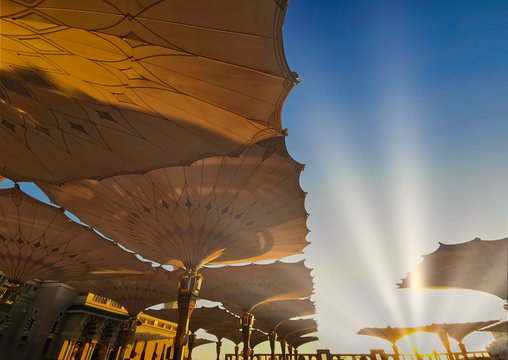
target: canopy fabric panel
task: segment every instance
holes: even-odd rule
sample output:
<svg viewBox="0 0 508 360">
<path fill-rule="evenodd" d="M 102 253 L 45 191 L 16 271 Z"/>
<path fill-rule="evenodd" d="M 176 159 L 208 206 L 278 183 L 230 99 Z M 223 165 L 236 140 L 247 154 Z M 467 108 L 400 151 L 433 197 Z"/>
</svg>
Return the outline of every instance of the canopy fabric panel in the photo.
<svg viewBox="0 0 508 360">
<path fill-rule="evenodd" d="M 291 343 L 296 340 L 300 338 L 305 335 L 311 334 L 317 332 L 317 326 L 318 325 L 314 326 L 295 331 L 285 336 L 285 339 L 289 342 Z"/>
<path fill-rule="evenodd" d="M 33 279 L 56 280 L 60 281 L 118 276 L 141 273 L 147 270 L 150 266 L 138 260 L 134 255 L 123 250 L 112 242 L 100 236 L 89 228 L 76 223 L 69 219 L 64 213 L 63 209 L 48 205 L 24 193 L 17 187 L 0 190 L 0 271 L 5 274 L 10 281 L 20 283 Z"/>
<path fill-rule="evenodd" d="M 177 300 L 177 295 L 178 281 L 180 277 L 184 272 L 182 270 L 172 271 L 167 271 L 161 268 L 157 268 L 138 275 L 129 276 L 118 278 L 89 280 L 79 281 L 70 281 L 65 283 L 83 292 L 88 292 L 106 297 L 114 300 L 125 307 L 131 317 L 136 315 L 145 309 L 151 306 L 166 302 L 171 302 Z"/>
<path fill-rule="evenodd" d="M 304 206 L 305 194 L 299 186 L 299 177 L 303 167 L 289 156 L 282 138 L 264 141 L 248 148 L 238 157 L 215 157 L 199 160 L 190 166 L 159 169 L 143 174 L 118 176 L 99 181 L 91 180 L 72 181 L 60 186 L 38 184 L 54 202 L 63 206 L 110 238 L 117 239 L 123 245 L 147 258 L 160 263 L 195 269 L 205 264 L 226 264 L 283 258 L 290 255 L 301 253 L 307 244 L 307 213 Z"/>
<path fill-rule="evenodd" d="M 276 262 L 272 264 L 262 265 L 254 264 L 242 266 L 229 266 L 214 268 L 203 268 L 201 272 L 203 280 L 200 297 L 204 299 L 221 302 L 226 309 L 238 315 L 252 312 L 257 306 L 273 301 L 305 298 L 311 296 L 313 289 L 312 278 L 310 274 L 311 270 L 305 266 L 303 260 L 295 263 Z"/>
<path fill-rule="evenodd" d="M 253 349 L 258 345 L 266 341 L 268 341 L 268 335 L 263 333 L 263 332 L 256 330 L 252 330 L 250 340 L 250 348 Z"/>
<path fill-rule="evenodd" d="M 401 288 L 418 288 L 435 289 L 458 288 L 477 290 L 493 294 L 508 301 L 508 282 L 505 276 L 499 276 L 499 274 L 505 274 L 508 267 L 508 238 L 498 240 L 486 241 L 477 238 L 469 242 L 457 244 L 441 244 L 435 252 L 424 256 L 423 262 L 417 265 L 414 270 L 397 286 Z"/>
<path fill-rule="evenodd" d="M 315 336 L 310 336 L 312 337 L 299 337 L 291 341 L 290 344 L 296 349 L 300 346 L 305 344 L 319 340 L 319 338 Z"/>
<path fill-rule="evenodd" d="M 385 328 L 363 328 L 356 333 L 362 335 L 367 335 L 381 338 L 390 342 L 394 345 L 402 338 L 416 333 L 423 332 L 434 332 L 434 329 L 426 327 L 419 327 L 397 328 L 393 328 L 389 326 Z"/>
<path fill-rule="evenodd" d="M 227 322 L 234 322 L 239 328 L 239 319 L 231 313 L 218 307 L 200 307 L 194 309 L 189 320 L 189 329 L 196 331 L 201 328 L 207 329 L 209 326 L 213 326 Z M 177 309 L 163 309 L 159 310 L 146 310 L 144 313 L 157 318 L 174 322 L 178 322 L 179 314 Z"/>
<path fill-rule="evenodd" d="M 287 339 L 292 334 L 298 332 L 296 336 L 301 336 L 307 334 L 312 333 L 317 331 L 317 322 L 313 319 L 299 319 L 297 320 L 289 320 L 285 321 L 279 325 L 276 329 L 278 336 L 282 339 Z"/>
<path fill-rule="evenodd" d="M 240 344 L 243 340 L 243 335 L 242 331 L 238 328 L 232 328 L 231 330 L 223 335 L 222 338 L 225 338 L 231 341 L 236 345 Z M 208 332 L 213 335 L 214 335 L 219 338 L 219 337 L 215 332 L 209 331 Z"/>
<path fill-rule="evenodd" d="M 212 323 L 206 324 L 203 328 L 210 334 L 214 335 L 220 340 L 226 338 L 230 340 L 236 344 L 238 344 L 243 341 L 242 334 L 240 327 L 240 319 L 234 319 L 236 320 L 231 320 L 223 322 Z"/>
<path fill-rule="evenodd" d="M 315 314 L 315 304 L 309 299 L 299 299 L 297 300 L 293 299 L 291 300 L 286 300 L 274 301 L 262 304 L 256 307 L 252 312 L 255 317 L 256 327 L 266 332 L 274 331 L 279 324 L 286 320 L 296 317 L 301 317 Z"/>
<path fill-rule="evenodd" d="M 1 117 L 0 174 L 16 181 L 44 181 L 57 184 L 76 179 L 99 179 L 115 175 L 148 171 L 157 168 L 187 164 L 204 157 L 220 155 L 237 155 L 247 146 L 260 140 L 282 136 L 281 112 L 284 101 L 297 81 L 296 75 L 290 71 L 285 59 L 282 44 L 282 29 L 287 1 L 253 0 L 234 2 L 228 0 L 164 1 L 102 0 L 49 0 L 26 4 L 12 0 L 3 0 L 1 4 L 1 65 L 0 111 Z"/>
</svg>

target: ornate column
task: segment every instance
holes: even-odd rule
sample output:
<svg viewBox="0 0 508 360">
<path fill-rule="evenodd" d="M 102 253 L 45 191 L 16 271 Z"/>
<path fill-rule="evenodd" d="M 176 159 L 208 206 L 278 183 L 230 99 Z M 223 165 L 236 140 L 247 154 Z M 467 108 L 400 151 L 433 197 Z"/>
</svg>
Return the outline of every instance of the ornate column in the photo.
<svg viewBox="0 0 508 360">
<path fill-rule="evenodd" d="M 220 338 L 216 343 L 216 360 L 220 360 L 220 356 L 222 347 L 222 342 Z"/>
<path fill-rule="evenodd" d="M 237 344 L 235 344 L 234 350 L 235 360 L 239 360 L 239 345 Z"/>
<path fill-rule="evenodd" d="M 160 359 L 158 360 L 164 360 L 166 357 L 165 358 L 166 354 L 166 343 L 164 343 L 163 346 L 163 348 L 160 355 Z"/>
<path fill-rule="evenodd" d="M 295 360 L 298 360 L 298 351 L 295 347 L 294 352 L 295 356 Z"/>
<path fill-rule="evenodd" d="M 252 326 L 254 319 L 254 318 L 253 314 L 247 313 L 246 313 L 242 315 L 240 319 L 243 338 L 243 348 L 242 355 L 244 360 L 248 360 L 249 358 L 250 338 Z"/>
<path fill-rule="evenodd" d="M 186 338 L 189 320 L 195 305 L 201 285 L 202 280 L 202 276 L 195 271 L 190 270 L 180 278 L 178 288 L 178 305 L 179 317 L 177 331 L 174 340 L 174 345 L 173 360 L 183 360 L 184 351 L 184 347 L 186 344 Z"/>
<path fill-rule="evenodd" d="M 137 345 L 138 341 L 137 337 L 132 344 L 131 349 L 129 354 L 128 359 L 134 359 L 136 355 L 137 355 L 135 350 L 136 350 Z"/>
<path fill-rule="evenodd" d="M 117 356 L 117 359 L 124 359 L 127 345 L 132 343 L 134 339 L 137 326 L 141 324 L 139 320 L 135 316 L 125 320 L 119 338 L 118 342 L 119 348 Z"/>
<path fill-rule="evenodd" d="M 397 345 L 393 344 L 392 349 L 393 347 L 394 355 L 395 360 L 399 360 L 399 349 Z"/>
<path fill-rule="evenodd" d="M 272 332 L 269 333 L 268 337 L 270 346 L 271 354 L 271 360 L 275 360 L 275 345 L 277 338 L 277 333 L 272 331 Z"/>
<path fill-rule="evenodd" d="M 289 344 L 288 343 L 288 348 L 289 360 L 293 360 L 293 346 Z"/>
<path fill-rule="evenodd" d="M 283 339 L 279 341 L 281 346 L 282 352 L 282 359 L 286 360 L 286 349 L 287 341 L 284 339 Z"/>
<path fill-rule="evenodd" d="M 140 355 L 140 359 L 145 359 L 146 351 L 146 349 L 148 341 L 149 340 L 145 340 L 143 347 L 143 348 Z"/>
<path fill-rule="evenodd" d="M 92 340 L 89 344 L 89 346 L 86 353 L 84 360 L 90 360 L 94 352 L 95 348 L 97 344 L 97 342 L 96 340 Z"/>
<path fill-rule="evenodd" d="M 58 360 L 65 360 L 69 359 L 75 346 L 77 340 L 71 340 L 73 339 L 69 340 L 65 340 L 63 344 L 60 352 L 58 356 Z"/>
<path fill-rule="evenodd" d="M 0 321 L 9 313 L 11 309 L 13 304 L 16 300 L 19 295 L 20 288 L 20 284 L 12 282 L 9 282 L 9 284 L 4 286 L 0 286 Z"/>
<path fill-rule="evenodd" d="M 152 354 L 152 360 L 158 360 L 156 359 L 158 354 L 157 355 L 157 351 L 159 343 L 157 342 L 155 342 L 155 346 Z"/>
<path fill-rule="evenodd" d="M 196 335 L 193 333 L 192 332 L 189 336 L 188 345 L 188 355 L 187 359 L 190 360 L 192 360 L 192 353 L 194 346 L 196 338 Z"/>
<path fill-rule="evenodd" d="M 109 345 L 105 346 L 105 350 L 102 357 L 98 357 L 100 358 L 97 360 L 109 360 L 110 355 L 114 348 L 115 347 L 111 344 L 107 344 Z"/>
</svg>

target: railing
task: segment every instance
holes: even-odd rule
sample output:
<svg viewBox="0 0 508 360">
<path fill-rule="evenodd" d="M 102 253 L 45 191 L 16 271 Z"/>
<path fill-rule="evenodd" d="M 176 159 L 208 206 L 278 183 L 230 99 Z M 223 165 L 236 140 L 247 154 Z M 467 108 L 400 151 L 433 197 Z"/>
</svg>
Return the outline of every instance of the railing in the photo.
<svg viewBox="0 0 508 360">
<path fill-rule="evenodd" d="M 426 354 L 417 355 L 415 354 L 399 354 L 398 358 L 393 354 L 370 353 L 366 354 L 337 354 L 319 353 L 312 354 L 298 354 L 298 359 L 294 356 L 276 354 L 274 360 L 482 360 L 490 359 L 488 352 L 466 352 L 467 359 L 465 357 L 463 353 L 453 353 L 454 359 L 451 359 L 446 353 Z M 271 354 L 255 354 L 248 360 L 272 360 Z M 225 360 L 243 360 L 243 358 L 240 354 L 237 358 L 234 354 L 225 354 Z"/>
<path fill-rule="evenodd" d="M 113 300 L 96 294 L 88 293 L 86 297 L 84 302 L 86 304 L 117 313 L 128 313 L 120 304 Z"/>
<path fill-rule="evenodd" d="M 143 314 L 138 316 L 138 320 L 142 322 L 144 325 L 148 325 L 154 327 L 168 330 L 172 331 L 176 331 L 177 327 L 174 323 L 160 319 L 148 316 L 149 315 Z"/>
</svg>

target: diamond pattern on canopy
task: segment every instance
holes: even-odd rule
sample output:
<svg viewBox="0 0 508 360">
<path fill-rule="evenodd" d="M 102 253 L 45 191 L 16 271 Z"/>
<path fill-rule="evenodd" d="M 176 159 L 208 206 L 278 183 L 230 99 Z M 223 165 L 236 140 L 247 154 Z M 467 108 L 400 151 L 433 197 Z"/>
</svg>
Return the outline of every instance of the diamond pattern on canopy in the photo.
<svg viewBox="0 0 508 360">
<path fill-rule="evenodd" d="M 62 209 L 48 205 L 24 193 L 17 187 L 0 190 L 0 271 L 5 274 L 10 281 L 17 283 L 22 283 L 33 278 L 62 281 L 116 276 L 140 273 L 147 270 L 150 266 L 138 260 L 134 255 L 123 250 L 112 242 L 100 236 L 92 230 L 74 222 L 65 215 Z"/>
<path fill-rule="evenodd" d="M 40 185 L 53 201 L 64 206 L 85 222 L 93 226 L 108 237 L 118 239 L 123 245 L 149 259 L 162 263 L 196 269 L 207 263 L 220 264 L 276 259 L 301 252 L 307 244 L 306 237 L 308 231 L 306 224 L 307 214 L 304 207 L 305 195 L 299 185 L 299 177 L 304 165 L 296 163 L 288 154 L 283 139 L 272 139 L 249 147 L 238 157 L 213 157 L 198 161 L 190 166 L 165 168 L 143 174 L 118 176 L 99 181 L 91 180 L 72 181 L 61 186 Z"/>
<path fill-rule="evenodd" d="M 238 315 L 251 312 L 259 305 L 272 301 L 304 298 L 311 296 L 313 289 L 312 278 L 310 274 L 311 270 L 307 268 L 303 260 L 295 263 L 289 263 L 277 262 L 265 265 L 254 264 L 242 266 L 229 266 L 214 268 L 203 268 L 201 272 L 204 280 L 199 296 L 204 299 L 221 302 L 225 308 Z"/>
<path fill-rule="evenodd" d="M 364 328 L 358 331 L 357 334 L 364 335 L 372 336 L 376 337 L 381 338 L 390 342 L 394 345 L 402 338 L 416 333 L 423 332 L 428 332 L 433 333 L 435 329 L 431 329 L 427 327 L 420 327 L 398 328 L 392 328 L 390 325 L 385 328 Z"/>
<path fill-rule="evenodd" d="M 239 319 L 234 315 L 218 307 L 195 307 L 192 313 L 192 316 L 189 320 L 189 329 L 196 331 L 201 328 L 207 329 L 207 327 L 226 322 L 234 322 L 239 328 Z M 144 311 L 145 314 L 165 320 L 177 323 L 179 316 L 178 309 L 163 309 L 159 310 L 148 310 Z"/>
<path fill-rule="evenodd" d="M 481 291 L 493 294 L 505 300 L 508 300 L 508 281 L 506 276 L 499 276 L 506 273 L 508 266 L 508 238 L 490 241 L 485 241 L 478 238 L 468 242 L 457 244 L 441 244 L 435 252 L 424 256 L 423 262 L 417 265 L 414 271 L 407 276 L 398 286 L 402 288 L 427 288 L 434 289 L 461 288 Z"/>
<path fill-rule="evenodd" d="M 305 344 L 308 343 L 319 340 L 319 338 L 315 336 L 310 336 L 312 337 L 299 337 L 291 341 L 290 344 L 296 349 L 300 346 Z"/>
<path fill-rule="evenodd" d="M 300 319 L 296 320 L 289 320 L 285 321 L 278 326 L 276 330 L 278 335 L 282 339 L 287 339 L 292 334 L 297 334 L 294 336 L 298 337 L 303 335 L 312 333 L 317 331 L 317 324 L 315 320 L 311 319 Z"/>
<path fill-rule="evenodd" d="M 301 317 L 311 315 L 315 313 L 315 305 L 308 299 L 297 300 L 291 299 L 293 300 L 286 300 L 274 301 L 262 304 L 256 307 L 252 312 L 255 316 L 256 328 L 260 329 L 266 332 L 274 331 L 279 324 L 286 320 L 296 317 Z"/>
<path fill-rule="evenodd" d="M 49 0 L 26 4 L 12 0 L 3 0 L 1 4 L 1 113 L 0 173 L 16 181 L 44 181 L 59 184 L 73 179 L 100 178 L 189 163 L 195 160 L 214 155 L 238 155 L 246 146 L 260 140 L 282 136 L 281 112 L 284 101 L 297 81 L 297 76 L 288 69 L 282 45 L 282 29 L 287 1 L 259 0 L 245 0 L 234 2 L 227 0 L 164 1 L 88 0 Z"/>
<path fill-rule="evenodd" d="M 155 305 L 165 302 L 175 301 L 177 297 L 177 286 L 179 278 L 183 273 L 183 270 L 171 271 L 167 271 L 162 268 L 156 268 L 139 275 L 128 276 L 120 278 L 90 280 L 80 281 L 70 281 L 66 283 L 83 292 L 89 292 L 109 298 L 114 300 L 125 307 L 131 317 L 135 316 L 140 312 L 149 307 Z"/>
</svg>

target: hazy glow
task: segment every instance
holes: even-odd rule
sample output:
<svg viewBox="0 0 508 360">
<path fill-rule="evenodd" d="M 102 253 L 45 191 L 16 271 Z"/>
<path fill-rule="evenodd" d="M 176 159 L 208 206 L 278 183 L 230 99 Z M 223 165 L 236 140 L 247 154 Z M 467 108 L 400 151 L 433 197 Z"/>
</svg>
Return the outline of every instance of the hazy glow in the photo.
<svg viewBox="0 0 508 360">
<path fill-rule="evenodd" d="M 383 340 L 354 334 L 362 327 L 415 326 L 433 323 L 476 321 L 504 318 L 503 301 L 492 295 L 468 290 L 398 290 L 394 285 L 422 260 L 421 255 L 435 251 L 439 241 L 447 243 L 465 242 L 474 238 L 497 239 L 507 235 L 508 193 L 508 150 L 503 139 L 508 135 L 508 127 L 502 116 L 508 111 L 497 94 L 503 89 L 507 74 L 494 54 L 507 30 L 499 32 L 496 37 L 480 28 L 494 24 L 489 13 L 463 7 L 438 8 L 391 2 L 367 6 L 357 3 L 337 2 L 318 7 L 293 1 L 289 8 L 285 31 L 286 54 L 289 62 L 301 75 L 302 83 L 291 95 L 286 103 L 283 121 L 289 128 L 289 149 L 296 159 L 307 164 L 302 179 L 302 187 L 309 192 L 307 203 L 311 245 L 306 251 L 309 266 L 315 267 L 317 314 L 320 342 L 302 346 L 302 351 L 327 347 L 336 352 L 367 352 L 374 347 L 392 353 L 391 344 Z M 415 334 L 399 342 L 400 352 L 413 353 L 411 341 L 420 352 L 445 350 L 435 334 Z M 490 333 L 475 333 L 465 338 L 467 348 L 479 350 L 492 340 Z M 490 54 L 473 64 L 480 47 Z M 487 63 L 494 69 L 491 73 L 476 71 Z M 474 21 L 475 38 L 470 37 L 469 20 Z M 480 95 L 476 85 L 481 87 L 486 96 Z M 452 340 L 452 349 L 458 349 L 456 341 Z M 498 16 L 496 26 L 501 26 L 502 20 Z M 468 32 L 456 28 L 464 25 Z"/>
<path fill-rule="evenodd" d="M 291 67 L 301 75 L 302 82 L 291 94 L 284 108 L 283 125 L 289 128 L 288 149 L 296 160 L 307 164 L 302 176 L 302 188 L 308 192 L 306 206 L 311 215 L 308 222 L 311 245 L 305 249 L 306 265 L 314 269 L 316 292 L 312 299 L 316 301 L 319 341 L 301 346 L 300 353 L 312 352 L 317 348 L 329 348 L 334 352 L 367 352 L 371 349 L 383 349 L 392 354 L 391 344 L 381 339 L 355 334 L 362 327 L 417 326 L 435 323 L 477 321 L 508 318 L 501 299 L 489 294 L 467 290 L 398 290 L 394 285 L 422 260 L 421 255 L 435 251 L 439 242 L 460 243 L 474 238 L 499 239 L 508 235 L 508 132 L 506 90 L 508 71 L 506 64 L 508 30 L 505 17 L 508 5 L 501 1 L 484 4 L 441 2 L 430 4 L 411 2 L 333 2 L 290 1 L 284 31 L 285 52 Z M 413 345 L 421 353 L 445 351 L 436 334 L 421 333 L 401 339 L 398 343 L 401 353 L 413 353 Z M 464 339 L 467 349 L 479 350 L 492 341 L 491 333 L 475 332 Z M 208 344 L 195 349 L 193 356 L 200 360 L 215 360 L 215 344 Z M 234 344 L 226 339 L 221 353 L 232 353 Z M 267 341 L 256 347 L 256 353 L 269 353 L 269 347 Z M 197 335 L 215 340 L 214 336 L 200 330 Z M 450 339 L 452 351 L 458 351 L 457 341 Z M 10 186 L 6 180 L 0 187 Z"/>
</svg>

